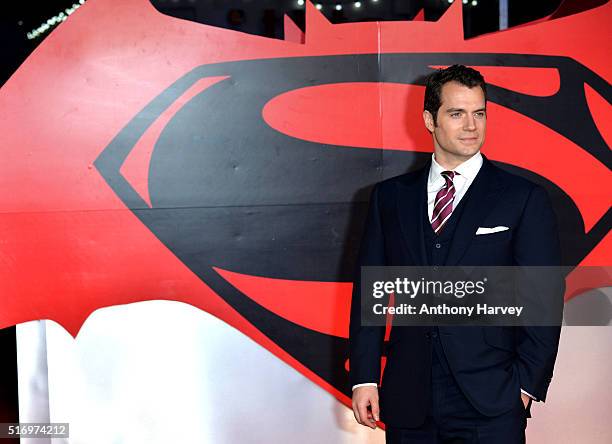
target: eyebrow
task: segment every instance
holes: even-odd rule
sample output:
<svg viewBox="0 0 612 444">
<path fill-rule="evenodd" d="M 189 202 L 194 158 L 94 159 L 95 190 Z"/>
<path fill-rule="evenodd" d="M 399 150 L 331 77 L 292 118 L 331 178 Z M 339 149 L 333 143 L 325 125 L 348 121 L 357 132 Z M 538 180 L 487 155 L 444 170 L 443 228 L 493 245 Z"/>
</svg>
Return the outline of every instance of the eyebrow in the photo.
<svg viewBox="0 0 612 444">
<path fill-rule="evenodd" d="M 458 112 L 464 112 L 467 110 L 460 108 L 448 108 L 450 109 L 446 110 L 447 113 Z M 485 107 L 475 110 L 474 112 L 486 111 L 486 107 Z"/>
</svg>

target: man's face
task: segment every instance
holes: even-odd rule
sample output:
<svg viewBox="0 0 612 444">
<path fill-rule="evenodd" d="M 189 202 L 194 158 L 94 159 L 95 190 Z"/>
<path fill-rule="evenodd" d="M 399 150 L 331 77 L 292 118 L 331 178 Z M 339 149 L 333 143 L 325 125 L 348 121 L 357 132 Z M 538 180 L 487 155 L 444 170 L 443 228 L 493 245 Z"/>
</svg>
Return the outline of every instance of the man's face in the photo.
<svg viewBox="0 0 612 444">
<path fill-rule="evenodd" d="M 441 105 L 437 113 L 437 125 L 434 125 L 433 117 L 428 111 L 424 111 L 425 124 L 433 136 L 435 157 L 438 162 L 449 168 L 453 168 L 471 157 L 479 151 L 484 142 L 486 127 L 486 114 L 484 93 L 480 87 L 469 88 L 455 81 L 451 81 L 443 85 L 441 91 Z"/>
</svg>

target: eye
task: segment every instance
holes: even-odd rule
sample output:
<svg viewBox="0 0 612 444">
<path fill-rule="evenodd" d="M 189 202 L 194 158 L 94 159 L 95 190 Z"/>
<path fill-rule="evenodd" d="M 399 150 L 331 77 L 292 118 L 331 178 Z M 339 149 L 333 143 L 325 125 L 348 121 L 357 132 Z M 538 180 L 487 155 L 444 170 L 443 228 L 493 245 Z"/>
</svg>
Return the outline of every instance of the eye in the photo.
<svg viewBox="0 0 612 444">
<path fill-rule="evenodd" d="M 461 115 L 461 113 L 459 112 L 454 112 L 450 114 L 451 117 L 456 118 L 460 117 Z"/>
<path fill-rule="evenodd" d="M 475 117 L 480 118 L 484 118 L 486 117 L 486 113 L 484 111 L 480 111 L 480 112 L 475 113 Z"/>
</svg>

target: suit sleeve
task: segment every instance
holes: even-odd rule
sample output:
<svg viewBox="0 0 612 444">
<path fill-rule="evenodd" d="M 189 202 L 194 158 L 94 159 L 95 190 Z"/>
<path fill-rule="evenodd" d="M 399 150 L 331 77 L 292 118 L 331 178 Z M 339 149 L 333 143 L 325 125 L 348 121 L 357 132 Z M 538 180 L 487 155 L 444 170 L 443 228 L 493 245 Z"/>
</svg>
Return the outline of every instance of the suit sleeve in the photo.
<svg viewBox="0 0 612 444">
<path fill-rule="evenodd" d="M 516 265 L 527 267 L 538 266 L 555 267 L 560 266 L 560 249 L 556 219 L 546 191 L 540 186 L 533 188 L 529 195 L 519 224 L 516 230 L 514 240 L 514 257 Z M 539 401 L 545 401 L 547 391 L 553 375 L 553 369 L 557 354 L 560 335 L 560 326 L 523 326 L 516 329 L 516 338 L 520 384 L 521 388 L 532 395 Z M 550 273 L 546 274 L 554 279 L 545 281 L 545 291 L 552 291 L 552 297 L 561 299 L 559 303 L 561 308 L 565 288 L 564 279 L 561 273 Z M 532 288 L 525 291 L 540 291 Z"/>
<path fill-rule="evenodd" d="M 361 266 L 381 266 L 385 264 L 384 238 L 382 228 L 379 204 L 379 185 L 375 185 L 372 191 L 364 231 L 354 272 L 350 317 L 349 338 L 349 377 L 351 386 L 364 383 L 378 383 L 380 379 L 381 365 L 381 358 L 385 328 L 384 326 L 362 326 L 361 319 Z"/>
</svg>

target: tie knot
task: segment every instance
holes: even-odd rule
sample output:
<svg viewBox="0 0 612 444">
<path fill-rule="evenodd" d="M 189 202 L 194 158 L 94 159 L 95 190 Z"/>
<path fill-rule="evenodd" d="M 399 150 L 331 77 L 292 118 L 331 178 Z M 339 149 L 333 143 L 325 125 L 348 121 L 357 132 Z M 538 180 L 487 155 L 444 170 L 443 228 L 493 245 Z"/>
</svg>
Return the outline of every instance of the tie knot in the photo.
<svg viewBox="0 0 612 444">
<path fill-rule="evenodd" d="M 455 175 L 458 174 L 453 171 L 442 171 L 441 174 L 445 179 L 449 179 L 452 181 Z"/>
</svg>

